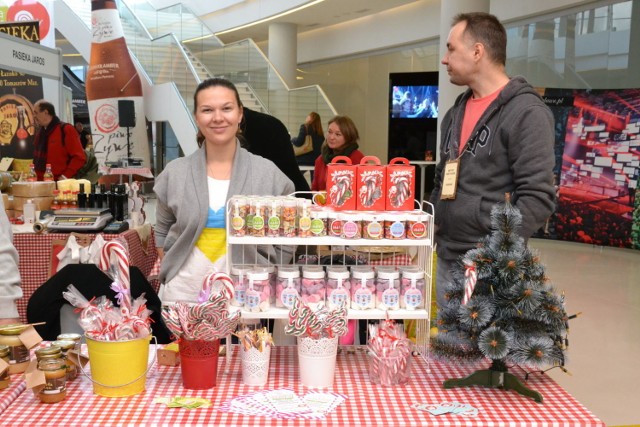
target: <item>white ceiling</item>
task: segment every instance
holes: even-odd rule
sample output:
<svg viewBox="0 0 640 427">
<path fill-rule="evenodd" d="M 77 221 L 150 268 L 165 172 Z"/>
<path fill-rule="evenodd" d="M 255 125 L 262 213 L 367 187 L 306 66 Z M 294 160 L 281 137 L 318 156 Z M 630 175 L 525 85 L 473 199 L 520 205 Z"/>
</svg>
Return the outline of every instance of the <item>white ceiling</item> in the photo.
<svg viewBox="0 0 640 427">
<path fill-rule="evenodd" d="M 424 0 L 326 0 L 315 5 L 279 18 L 219 36 L 224 43 L 229 43 L 251 37 L 257 44 L 268 39 L 268 28 L 271 23 L 295 23 L 298 27 L 298 34 L 308 31 L 362 18 L 367 16 L 385 12 L 398 7 Z M 201 16 L 205 24 L 214 22 L 222 12 L 215 12 Z"/>
</svg>

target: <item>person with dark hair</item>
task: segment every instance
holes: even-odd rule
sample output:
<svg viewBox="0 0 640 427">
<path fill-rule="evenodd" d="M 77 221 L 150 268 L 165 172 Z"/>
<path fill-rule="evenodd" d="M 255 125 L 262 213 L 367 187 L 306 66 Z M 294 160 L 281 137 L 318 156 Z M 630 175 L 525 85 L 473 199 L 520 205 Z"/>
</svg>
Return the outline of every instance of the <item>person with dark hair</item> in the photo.
<svg viewBox="0 0 640 427">
<path fill-rule="evenodd" d="M 159 254 L 162 260 L 159 277 L 161 284 L 159 295 L 164 305 L 179 301 L 196 302 L 205 275 L 212 270 L 226 271 L 227 261 L 249 263 L 264 263 L 273 251 L 272 247 L 258 247 L 246 245 L 234 248 L 233 254 L 226 254 L 226 203 L 233 195 L 287 195 L 294 191 L 294 184 L 271 161 L 250 153 L 242 147 L 238 139 L 240 124 L 243 119 L 243 108 L 236 87 L 229 81 L 218 77 L 201 82 L 194 93 L 194 115 L 198 131 L 197 140 L 199 148 L 193 154 L 171 161 L 156 179 L 154 189 L 157 198 L 155 236 Z"/>
<path fill-rule="evenodd" d="M 294 155 L 289 133 L 285 125 L 278 119 L 271 115 L 252 110 L 244 106 L 243 109 L 243 120 L 240 126 L 241 132 L 239 138 L 245 142 L 244 146 L 249 152 L 263 157 L 272 161 L 294 184 L 296 192 L 309 192 L 309 186 L 299 168 Z"/>
<path fill-rule="evenodd" d="M 510 193 L 512 202 L 522 213 L 522 223 L 516 231 L 526 240 L 542 226 L 554 209 L 555 191 L 552 182 L 554 163 L 554 120 L 551 112 L 539 95 L 523 77 L 509 77 L 505 72 L 506 52 L 506 30 L 495 16 L 485 13 L 465 13 L 455 16 L 447 41 L 447 49 L 442 61 L 453 84 L 468 87 L 457 99 L 442 121 L 441 128 L 440 161 L 436 168 L 434 188 L 430 200 L 435 206 L 435 223 L 438 261 L 436 271 L 437 303 L 441 307 L 447 302 L 446 287 L 451 281 L 451 269 L 461 255 L 476 247 L 479 241 L 490 232 L 490 212 L 493 205 L 505 201 L 505 193 Z"/>
<path fill-rule="evenodd" d="M 325 139 L 320 117 L 317 112 L 311 112 L 300 127 L 299 133 L 297 137 L 292 139 L 292 144 L 296 147 L 304 146 L 307 135 L 311 137 L 312 141 L 313 150 L 310 152 L 296 156 L 297 163 L 300 165 L 305 165 L 309 166 L 314 165 L 315 161 L 320 154 L 321 147 Z"/>
<path fill-rule="evenodd" d="M 47 164 L 51 164 L 54 179 L 58 180 L 62 177 L 73 178 L 86 161 L 86 156 L 81 143 L 79 134 L 72 125 L 60 121 L 55 112 L 55 107 L 49 101 L 41 100 L 34 103 L 34 115 L 35 121 L 39 128 L 35 135 L 34 142 L 34 164 L 38 179 L 42 181 Z"/>
<path fill-rule="evenodd" d="M 91 146 L 92 144 L 92 138 L 91 133 L 84 128 L 84 124 L 80 120 L 76 120 L 75 123 L 75 127 L 80 136 L 80 139 L 83 149 L 86 149 L 88 145 Z"/>
<path fill-rule="evenodd" d="M 18 313 L 15 302 L 18 299 L 22 298 L 21 279 L 18 266 L 18 253 L 12 242 L 11 226 L 5 212 L 2 196 L 0 198 L 0 270 L 2 273 L 0 276 L 0 325 L 19 323 Z"/>
<path fill-rule="evenodd" d="M 336 116 L 329 121 L 326 140 L 321 147 L 321 155 L 315 160 L 314 175 L 312 183 L 312 190 L 317 191 L 322 191 L 326 190 L 326 176 L 327 164 L 331 163 L 336 156 L 345 156 L 350 158 L 353 164 L 359 164 L 364 155 L 358 148 L 359 133 L 352 119 L 347 116 Z"/>
</svg>

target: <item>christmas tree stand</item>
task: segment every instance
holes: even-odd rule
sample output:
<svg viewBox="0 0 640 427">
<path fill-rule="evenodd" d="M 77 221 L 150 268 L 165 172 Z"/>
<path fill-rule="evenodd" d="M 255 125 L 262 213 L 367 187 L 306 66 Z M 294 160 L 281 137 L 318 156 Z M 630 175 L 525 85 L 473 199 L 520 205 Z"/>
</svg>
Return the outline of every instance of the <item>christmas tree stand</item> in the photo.
<svg viewBox="0 0 640 427">
<path fill-rule="evenodd" d="M 498 360 L 494 360 L 491 367 L 485 370 L 479 370 L 464 378 L 446 380 L 443 384 L 445 389 L 457 387 L 471 386 L 475 385 L 488 387 L 501 388 L 507 390 L 513 390 L 522 395 L 530 397 L 539 403 L 543 403 L 543 398 L 540 393 L 525 386 L 515 375 L 508 373 L 508 369 L 504 363 Z"/>
</svg>

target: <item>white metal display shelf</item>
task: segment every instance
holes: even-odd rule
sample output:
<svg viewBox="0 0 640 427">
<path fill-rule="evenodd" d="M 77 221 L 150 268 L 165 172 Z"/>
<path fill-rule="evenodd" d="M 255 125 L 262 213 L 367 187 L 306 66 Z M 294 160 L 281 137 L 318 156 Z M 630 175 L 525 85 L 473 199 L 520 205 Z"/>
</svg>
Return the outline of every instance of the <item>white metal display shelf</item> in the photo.
<svg viewBox="0 0 640 427">
<path fill-rule="evenodd" d="M 283 245 L 306 246 L 313 245 L 336 246 L 358 246 L 393 247 L 395 246 L 410 247 L 431 246 L 431 239 L 363 239 L 346 239 L 328 236 L 322 237 L 310 237 L 306 238 L 298 237 L 265 237 L 243 236 L 244 237 L 229 236 L 227 239 L 229 245 Z"/>
<path fill-rule="evenodd" d="M 372 309 L 366 310 L 362 310 L 348 309 L 348 319 L 387 319 L 387 313 L 389 319 L 429 319 L 429 312 L 425 309 L 409 310 L 405 309 L 391 310 Z M 241 317 L 244 319 L 287 319 L 289 314 L 289 309 L 276 307 L 271 308 L 266 311 L 253 312 L 244 310 L 237 307 L 230 306 L 229 310 L 231 314 L 241 310 Z"/>
</svg>

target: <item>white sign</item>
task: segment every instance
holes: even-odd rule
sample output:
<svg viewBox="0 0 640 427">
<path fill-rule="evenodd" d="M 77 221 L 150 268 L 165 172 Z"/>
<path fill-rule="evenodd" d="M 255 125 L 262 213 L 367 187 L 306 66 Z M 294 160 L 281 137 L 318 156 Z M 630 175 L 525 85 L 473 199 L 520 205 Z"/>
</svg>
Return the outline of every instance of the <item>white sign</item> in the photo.
<svg viewBox="0 0 640 427">
<path fill-rule="evenodd" d="M 4 34 L 0 32 L 0 52 L 4 52 L 0 60 L 0 68 L 29 74 L 57 80 L 60 80 L 62 59 L 60 50 L 45 47 Z"/>
</svg>

